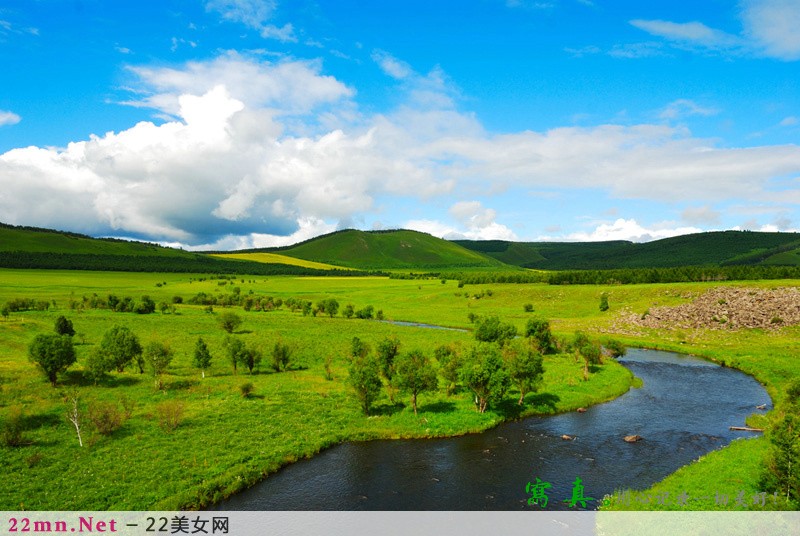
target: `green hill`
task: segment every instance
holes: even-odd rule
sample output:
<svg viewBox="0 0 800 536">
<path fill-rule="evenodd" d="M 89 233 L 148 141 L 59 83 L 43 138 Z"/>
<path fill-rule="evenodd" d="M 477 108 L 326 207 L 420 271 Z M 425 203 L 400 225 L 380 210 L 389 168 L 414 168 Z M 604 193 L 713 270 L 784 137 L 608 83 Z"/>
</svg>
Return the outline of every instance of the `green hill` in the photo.
<svg viewBox="0 0 800 536">
<path fill-rule="evenodd" d="M 331 271 L 280 263 L 268 263 L 230 259 L 223 259 L 209 255 L 160 246 L 155 244 L 115 239 L 100 239 L 75 233 L 30 227 L 18 227 L 0 223 L 0 267 L 7 268 L 74 269 L 81 270 L 159 272 L 214 273 L 265 275 L 291 274 L 296 275 L 323 275 Z"/>
<path fill-rule="evenodd" d="M 468 249 L 485 254 L 506 263 L 529 268 L 549 270 L 591 270 L 633 268 L 667 268 L 685 266 L 714 265 L 720 266 L 765 264 L 776 265 L 800 265 L 800 233 L 772 233 L 741 231 L 722 231 L 686 235 L 643 243 L 620 241 L 594 242 L 533 242 L 523 243 L 500 241 L 471 241 L 461 240 L 455 242 Z"/>
<path fill-rule="evenodd" d="M 409 230 L 375 231 L 343 230 L 309 240 L 289 247 L 264 249 L 260 251 L 280 251 L 283 255 L 311 261 L 365 270 L 420 270 L 489 269 L 500 270 L 512 268 L 482 253 L 467 249 L 455 243 L 434 237 L 428 234 Z"/>
</svg>

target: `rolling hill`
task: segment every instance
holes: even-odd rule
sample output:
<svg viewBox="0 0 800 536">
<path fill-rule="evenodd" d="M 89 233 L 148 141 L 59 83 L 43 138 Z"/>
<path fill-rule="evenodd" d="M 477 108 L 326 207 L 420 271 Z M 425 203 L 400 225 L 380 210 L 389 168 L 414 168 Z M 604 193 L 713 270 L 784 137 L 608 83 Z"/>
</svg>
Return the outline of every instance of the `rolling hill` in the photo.
<svg viewBox="0 0 800 536">
<path fill-rule="evenodd" d="M 472 251 L 452 242 L 437 238 L 421 232 L 406 230 L 380 231 L 362 231 L 350 229 L 336 232 L 311 239 L 289 247 L 242 251 L 236 253 L 255 252 L 279 252 L 284 255 L 310 261 L 364 270 L 426 270 L 491 269 L 497 270 L 518 269 L 477 251 Z"/>
<path fill-rule="evenodd" d="M 800 233 L 774 233 L 743 231 L 722 231 L 686 235 L 643 243 L 620 241 L 594 242 L 534 242 L 474 241 L 460 240 L 454 242 L 468 249 L 485 254 L 506 263 L 529 268 L 548 270 L 587 270 L 633 268 L 666 268 L 686 266 L 712 265 L 716 266 L 765 264 L 800 266 Z"/>
</svg>

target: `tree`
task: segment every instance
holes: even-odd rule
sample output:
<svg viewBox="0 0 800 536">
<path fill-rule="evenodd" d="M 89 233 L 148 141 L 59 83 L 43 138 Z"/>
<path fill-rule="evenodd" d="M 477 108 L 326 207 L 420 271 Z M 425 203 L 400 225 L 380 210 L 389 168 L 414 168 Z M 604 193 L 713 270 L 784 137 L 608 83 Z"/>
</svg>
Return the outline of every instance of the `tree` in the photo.
<svg viewBox="0 0 800 536">
<path fill-rule="evenodd" d="M 133 309 L 134 312 L 138 314 L 150 314 L 154 312 L 156 308 L 156 304 L 149 296 L 145 295 L 146 296 L 142 296 L 141 300 Z"/>
<path fill-rule="evenodd" d="M 355 312 L 354 307 L 352 304 L 347 304 L 349 305 L 346 305 L 342 313 L 342 314 L 345 318 L 350 319 L 354 316 Z"/>
<path fill-rule="evenodd" d="M 441 372 L 446 382 L 446 393 L 449 397 L 455 391 L 458 385 L 460 371 L 463 361 L 461 354 L 454 346 L 442 345 L 435 349 L 434 356 L 439 363 Z"/>
<path fill-rule="evenodd" d="M 223 342 L 223 346 L 227 353 L 235 375 L 237 372 L 237 364 L 244 359 L 243 355 L 245 351 L 245 344 L 239 339 L 230 336 L 226 336 Z"/>
<path fill-rule="evenodd" d="M 62 335 L 74 336 L 75 332 L 72 321 L 68 319 L 65 316 L 61 315 L 55 321 L 54 329 L 57 334 Z"/>
<path fill-rule="evenodd" d="M 272 367 L 276 372 L 287 371 L 293 349 L 287 344 L 279 341 L 274 344 L 272 352 Z"/>
<path fill-rule="evenodd" d="M 776 423 L 767 434 L 772 447 L 767 461 L 766 468 L 761 477 L 760 489 L 777 492 L 793 502 L 795 508 L 800 502 L 800 380 L 795 380 L 786 388 L 786 401 L 787 405 L 783 419 Z"/>
<path fill-rule="evenodd" d="M 232 312 L 226 312 L 221 314 L 219 318 L 219 323 L 223 330 L 230 334 L 232 334 L 242 323 L 242 319 L 236 314 Z"/>
<path fill-rule="evenodd" d="M 427 357 L 420 350 L 414 350 L 409 353 L 401 356 L 396 360 L 396 365 L 395 375 L 397 388 L 411 394 L 411 402 L 415 415 L 417 414 L 417 397 L 421 392 L 434 391 L 438 388 L 438 380 L 436 372 Z"/>
<path fill-rule="evenodd" d="M 519 340 L 515 340 L 504 346 L 503 355 L 510 379 L 520 392 L 519 405 L 523 405 L 525 395 L 530 392 L 535 392 L 541 382 L 544 372 L 542 355 L 534 350 L 529 342 Z"/>
<path fill-rule="evenodd" d="M 573 342 L 573 348 L 575 349 L 576 355 L 584 360 L 584 381 L 589 380 L 589 365 L 598 365 L 602 363 L 602 353 L 600 345 L 596 343 L 592 343 L 584 333 L 577 331 L 575 334 Z"/>
<path fill-rule="evenodd" d="M 327 314 L 332 318 L 338 313 L 339 305 L 338 301 L 332 298 L 328 298 L 322 302 L 322 311 Z"/>
<path fill-rule="evenodd" d="M 476 409 L 483 414 L 490 404 L 501 400 L 509 386 L 510 380 L 507 372 L 504 367 L 499 345 L 495 343 L 479 343 L 470 350 L 461 369 L 460 378 L 463 384 L 474 393 Z"/>
<path fill-rule="evenodd" d="M 603 344 L 606 352 L 609 356 L 615 359 L 626 355 L 627 351 L 625 345 L 621 342 L 615 339 L 607 339 Z"/>
<path fill-rule="evenodd" d="M 144 373 L 144 363 L 142 359 L 142 347 L 137 336 L 124 326 L 114 326 L 104 334 L 96 353 L 97 369 L 107 372 L 115 369 L 119 372 L 123 372 L 126 366 L 135 360 L 139 368 L 140 373 Z"/>
<path fill-rule="evenodd" d="M 501 347 L 509 340 L 513 339 L 517 334 L 516 327 L 510 324 L 502 323 L 497 316 L 484 317 L 476 320 L 477 325 L 474 333 L 476 341 L 485 342 L 497 342 Z"/>
<path fill-rule="evenodd" d="M 153 341 L 148 343 L 144 350 L 144 357 L 149 366 L 155 382 L 155 386 L 158 390 L 163 388 L 161 377 L 167 369 L 173 358 L 173 351 L 166 345 L 157 341 Z"/>
<path fill-rule="evenodd" d="M 366 357 L 370 350 L 369 346 L 365 343 L 358 337 L 354 337 L 351 342 L 351 355 L 350 353 L 352 359 L 362 359 Z"/>
<path fill-rule="evenodd" d="M 209 368 L 212 358 L 207 346 L 201 337 L 199 337 L 195 344 L 194 357 L 193 362 L 196 367 L 201 369 L 201 375 L 203 379 L 205 376 L 205 371 Z"/>
<path fill-rule="evenodd" d="M 382 376 L 387 380 L 387 393 L 391 402 L 394 403 L 394 395 L 395 387 L 393 384 L 393 378 L 395 371 L 395 358 L 399 355 L 400 342 L 397 337 L 393 336 L 384 338 L 378 345 L 377 349 L 378 359 L 380 366 Z"/>
<path fill-rule="evenodd" d="M 30 344 L 28 350 L 30 360 L 34 363 L 37 364 L 54 387 L 56 386 L 58 373 L 64 373 L 76 360 L 76 356 L 71 337 L 67 335 L 49 334 L 38 334 Z"/>
<path fill-rule="evenodd" d="M 603 292 L 600 297 L 600 302 L 599 307 L 600 311 L 604 312 L 608 310 L 609 308 L 608 298 L 608 294 L 604 292 Z"/>
<path fill-rule="evenodd" d="M 379 396 L 382 386 L 380 375 L 380 368 L 377 359 L 367 353 L 362 356 L 353 357 L 350 363 L 349 374 L 347 382 L 354 390 L 357 398 L 365 415 L 369 415 L 373 403 Z"/>
<path fill-rule="evenodd" d="M 540 318 L 532 318 L 527 321 L 525 332 L 525 336 L 534 340 L 542 354 L 552 354 L 556 352 L 556 344 L 548 321 Z"/>
</svg>

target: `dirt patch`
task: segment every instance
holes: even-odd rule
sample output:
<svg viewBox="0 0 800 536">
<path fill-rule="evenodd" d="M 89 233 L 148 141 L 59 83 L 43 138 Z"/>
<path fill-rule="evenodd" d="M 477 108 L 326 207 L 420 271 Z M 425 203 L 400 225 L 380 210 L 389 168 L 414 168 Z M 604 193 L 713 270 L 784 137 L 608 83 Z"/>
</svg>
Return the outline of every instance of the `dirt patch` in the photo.
<svg viewBox="0 0 800 536">
<path fill-rule="evenodd" d="M 663 306 L 650 307 L 644 314 L 628 312 L 621 313 L 628 324 L 645 328 L 720 329 L 729 330 L 758 328 L 773 330 L 788 326 L 800 324 L 800 291 L 795 287 L 780 287 L 772 289 L 752 288 L 717 287 L 699 296 L 693 302 L 671 307 Z"/>
</svg>

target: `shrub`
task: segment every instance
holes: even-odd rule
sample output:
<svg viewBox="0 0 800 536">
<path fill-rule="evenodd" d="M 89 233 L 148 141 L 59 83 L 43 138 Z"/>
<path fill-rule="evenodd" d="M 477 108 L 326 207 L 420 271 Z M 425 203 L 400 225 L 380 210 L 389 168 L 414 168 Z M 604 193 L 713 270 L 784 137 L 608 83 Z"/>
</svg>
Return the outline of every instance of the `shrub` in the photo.
<svg viewBox="0 0 800 536">
<path fill-rule="evenodd" d="M 168 433 L 173 431 L 179 426 L 182 421 L 184 410 L 184 403 L 176 400 L 168 400 L 157 405 L 156 410 L 159 425 L 161 429 Z"/>
<path fill-rule="evenodd" d="M 62 315 L 56 319 L 54 327 L 56 334 L 63 335 L 74 336 L 75 332 L 72 321 L 68 319 Z"/>
<path fill-rule="evenodd" d="M 254 386 L 252 382 L 248 382 L 241 384 L 239 388 L 241 393 L 244 398 L 248 398 L 253 391 L 254 390 Z"/>
<path fill-rule="evenodd" d="M 120 409 L 117 404 L 109 402 L 96 402 L 88 407 L 88 418 L 98 433 L 105 436 L 111 435 L 115 431 L 121 427 L 125 420 L 125 414 Z"/>
<path fill-rule="evenodd" d="M 13 407 L 9 412 L 9 414 L 3 423 L 2 430 L 2 441 L 5 446 L 12 447 L 16 447 L 24 445 L 26 441 L 24 437 L 24 415 L 20 407 Z"/>
<path fill-rule="evenodd" d="M 533 312 L 534 310 L 533 304 L 529 303 L 527 303 L 523 305 L 524 312 Z"/>
<path fill-rule="evenodd" d="M 292 349 L 286 344 L 279 341 L 274 344 L 272 352 L 272 367 L 276 372 L 287 371 L 292 352 Z"/>
</svg>

